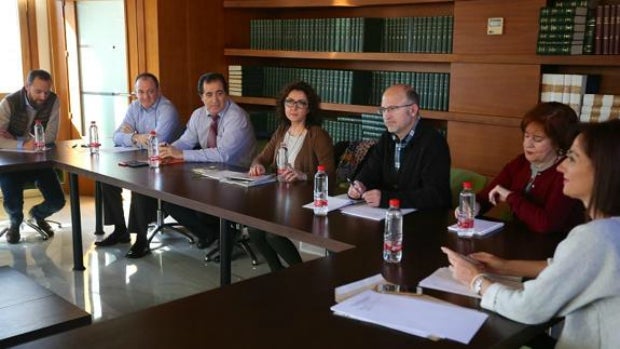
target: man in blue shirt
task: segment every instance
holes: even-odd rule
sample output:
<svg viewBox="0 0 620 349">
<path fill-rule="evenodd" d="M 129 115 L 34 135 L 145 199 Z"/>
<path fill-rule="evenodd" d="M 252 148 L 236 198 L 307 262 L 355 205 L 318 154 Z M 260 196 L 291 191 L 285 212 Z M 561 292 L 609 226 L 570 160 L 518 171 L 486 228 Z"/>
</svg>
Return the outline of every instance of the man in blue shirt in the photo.
<svg viewBox="0 0 620 349">
<path fill-rule="evenodd" d="M 148 141 L 149 134 L 153 129 L 161 142 L 172 142 L 180 132 L 180 124 L 178 112 L 175 107 L 166 97 L 162 96 L 160 92 L 158 79 L 152 73 L 142 73 L 135 78 L 135 93 L 138 99 L 131 103 L 121 124 L 114 133 L 113 138 L 115 146 L 146 148 Z M 137 193 L 132 193 L 129 217 L 129 231 L 125 223 L 121 194 L 122 188 L 102 183 L 102 190 L 104 209 L 104 221 L 106 225 L 114 224 L 114 232 L 102 241 L 94 242 L 98 246 L 110 246 L 119 243 L 128 243 L 130 239 L 129 232 L 136 232 L 137 236 L 136 241 L 125 256 L 132 258 L 139 258 L 148 253 L 147 238 L 147 225 L 156 220 L 157 200 Z"/>
<path fill-rule="evenodd" d="M 9 95 L 0 102 L 0 148 L 13 149 L 34 150 L 33 127 L 35 120 L 40 120 L 45 128 L 45 144 L 51 144 L 55 142 L 59 123 L 59 101 L 55 93 L 51 92 L 52 84 L 51 74 L 43 70 L 33 70 L 28 75 L 24 88 Z M 32 207 L 29 213 L 32 224 L 36 224 L 50 238 L 54 233 L 45 218 L 62 209 L 65 204 L 65 198 L 58 177 L 52 168 L 34 170 L 6 173 L 0 175 L 0 186 L 4 199 L 4 208 L 9 216 L 11 224 L 6 234 L 7 241 L 12 244 L 18 243 L 20 239 L 19 229 L 24 217 L 23 212 L 23 193 L 24 185 L 28 182 L 34 182 L 43 195 L 44 201 Z"/>
<path fill-rule="evenodd" d="M 238 166 L 247 167 L 254 155 L 255 139 L 253 128 L 247 113 L 228 97 L 228 85 L 223 75 L 218 73 L 206 73 L 199 78 L 198 85 L 198 93 L 204 105 L 193 112 L 183 135 L 176 141 L 168 146 L 164 145 L 160 147 L 160 157 L 165 158 L 172 158 L 190 162 L 218 162 Z M 176 205 L 164 202 L 164 210 L 199 238 L 197 248 L 206 248 L 218 237 L 219 227 L 219 218 Z"/>
</svg>

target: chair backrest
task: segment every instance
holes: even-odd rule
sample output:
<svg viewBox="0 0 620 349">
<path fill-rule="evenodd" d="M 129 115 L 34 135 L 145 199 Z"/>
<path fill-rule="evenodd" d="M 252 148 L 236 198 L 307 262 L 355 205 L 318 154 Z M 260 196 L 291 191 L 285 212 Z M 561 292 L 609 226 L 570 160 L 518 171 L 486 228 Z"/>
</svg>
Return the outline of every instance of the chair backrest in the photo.
<svg viewBox="0 0 620 349">
<path fill-rule="evenodd" d="M 340 157 L 338 163 L 336 170 L 336 179 L 339 187 L 342 185 L 347 186 L 346 178 L 354 178 L 363 164 L 369 151 L 376 142 L 376 140 L 363 140 L 361 141 L 351 141 Z"/>
<path fill-rule="evenodd" d="M 472 184 L 472 190 L 476 193 L 482 190 L 485 186 L 487 182 L 487 177 L 471 171 L 465 169 L 455 168 L 451 168 L 450 173 L 450 186 L 452 194 L 452 207 L 457 207 L 459 199 L 459 194 L 462 188 L 462 183 L 465 181 L 470 181 Z"/>
</svg>

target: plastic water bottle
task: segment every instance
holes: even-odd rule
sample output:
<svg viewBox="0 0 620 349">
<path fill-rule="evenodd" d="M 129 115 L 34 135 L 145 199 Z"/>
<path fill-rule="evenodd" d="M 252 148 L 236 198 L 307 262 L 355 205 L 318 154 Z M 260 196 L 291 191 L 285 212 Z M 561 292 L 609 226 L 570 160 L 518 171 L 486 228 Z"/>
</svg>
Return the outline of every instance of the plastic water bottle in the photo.
<svg viewBox="0 0 620 349">
<path fill-rule="evenodd" d="M 276 153 L 277 176 L 277 177 L 279 181 L 283 181 L 282 174 L 286 171 L 289 166 L 288 161 L 288 151 L 286 143 L 282 142 Z"/>
<path fill-rule="evenodd" d="M 159 168 L 160 164 L 159 147 L 159 143 L 157 135 L 155 130 L 151 130 L 149 134 L 148 145 L 148 150 L 149 168 Z"/>
<path fill-rule="evenodd" d="M 328 214 L 328 177 L 322 164 L 317 167 L 317 172 L 314 177 L 314 215 L 324 216 Z"/>
<path fill-rule="evenodd" d="M 470 237 L 474 235 L 474 223 L 475 213 L 476 197 L 472 190 L 472 186 L 471 182 L 467 181 L 462 183 L 462 189 L 459 195 L 458 229 L 458 235 L 464 237 Z"/>
<path fill-rule="evenodd" d="M 34 131 L 34 143 L 36 151 L 44 151 L 45 147 L 45 135 L 43 126 L 41 120 L 35 120 Z"/>
<path fill-rule="evenodd" d="M 400 210 L 400 203 L 398 199 L 389 199 L 389 208 L 386 213 L 384 234 L 383 257 L 384 261 L 390 263 L 399 263 L 402 258 L 402 241 L 403 237 L 402 230 L 402 214 Z"/>
<path fill-rule="evenodd" d="M 91 123 L 89 127 L 89 143 L 90 153 L 93 154 L 98 154 L 100 145 L 99 141 L 98 132 L 98 128 L 95 121 L 91 121 Z"/>
</svg>

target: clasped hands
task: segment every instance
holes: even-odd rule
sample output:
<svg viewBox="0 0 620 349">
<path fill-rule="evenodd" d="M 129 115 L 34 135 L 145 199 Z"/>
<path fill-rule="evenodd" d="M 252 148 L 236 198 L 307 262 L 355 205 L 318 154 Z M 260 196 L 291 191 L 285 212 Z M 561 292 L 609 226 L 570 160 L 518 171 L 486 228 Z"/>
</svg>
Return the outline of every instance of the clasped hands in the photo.
<svg viewBox="0 0 620 349">
<path fill-rule="evenodd" d="M 381 202 L 381 191 L 377 189 L 368 190 L 362 182 L 355 180 L 357 181 L 349 182 L 350 184 L 347 194 L 350 198 L 355 199 L 361 199 L 365 201 L 368 206 L 374 207 L 378 207 Z"/>
</svg>

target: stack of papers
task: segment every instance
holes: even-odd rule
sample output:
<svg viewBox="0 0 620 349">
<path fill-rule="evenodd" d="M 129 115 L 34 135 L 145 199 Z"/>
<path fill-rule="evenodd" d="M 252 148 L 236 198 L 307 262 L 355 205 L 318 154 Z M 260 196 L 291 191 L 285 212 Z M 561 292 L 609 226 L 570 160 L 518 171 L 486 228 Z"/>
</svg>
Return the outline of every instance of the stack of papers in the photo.
<svg viewBox="0 0 620 349">
<path fill-rule="evenodd" d="M 373 220 L 378 221 L 385 219 L 387 209 L 384 208 L 372 207 L 364 203 L 350 206 L 342 208 L 341 211 L 342 213 L 359 217 Z M 403 216 L 407 214 L 415 211 L 415 209 L 409 208 L 400 208 L 401 212 Z"/>
<path fill-rule="evenodd" d="M 368 206 L 363 200 L 356 200 L 349 198 L 347 194 L 342 194 L 334 197 L 328 196 L 328 212 L 339 209 L 344 214 L 380 221 L 384 219 L 387 211 L 387 209 Z M 415 211 L 416 210 L 411 208 L 405 209 L 401 208 L 402 216 Z M 312 202 L 303 206 L 304 208 L 313 209 L 313 203 Z"/>
<path fill-rule="evenodd" d="M 447 266 L 439 269 L 432 274 L 421 281 L 418 285 L 419 287 L 438 290 L 477 298 L 481 298 L 479 295 L 471 291 L 467 285 L 465 285 L 453 278 L 451 271 Z M 506 276 L 494 274 L 487 274 L 487 278 L 493 282 L 497 282 L 516 289 L 522 289 L 523 285 L 520 277 Z"/>
<path fill-rule="evenodd" d="M 435 340 L 444 338 L 468 344 L 489 315 L 482 312 L 449 304 L 428 300 L 424 297 L 407 296 L 379 293 L 371 290 L 367 290 L 331 307 L 332 312 L 338 315 L 376 324 L 407 333 Z"/>
<path fill-rule="evenodd" d="M 492 221 L 481 219 L 476 218 L 474 221 L 474 232 L 472 236 L 483 236 L 491 233 L 503 227 L 505 223 L 501 222 Z M 448 227 L 448 230 L 454 232 L 459 232 L 458 224 L 455 224 Z"/>
<path fill-rule="evenodd" d="M 224 170 L 220 170 L 208 168 L 196 168 L 192 170 L 195 174 L 219 180 L 224 183 L 226 183 L 249 187 L 271 183 L 276 181 L 276 176 L 272 174 L 257 176 L 251 176 L 244 172 L 239 172 Z"/>
</svg>

